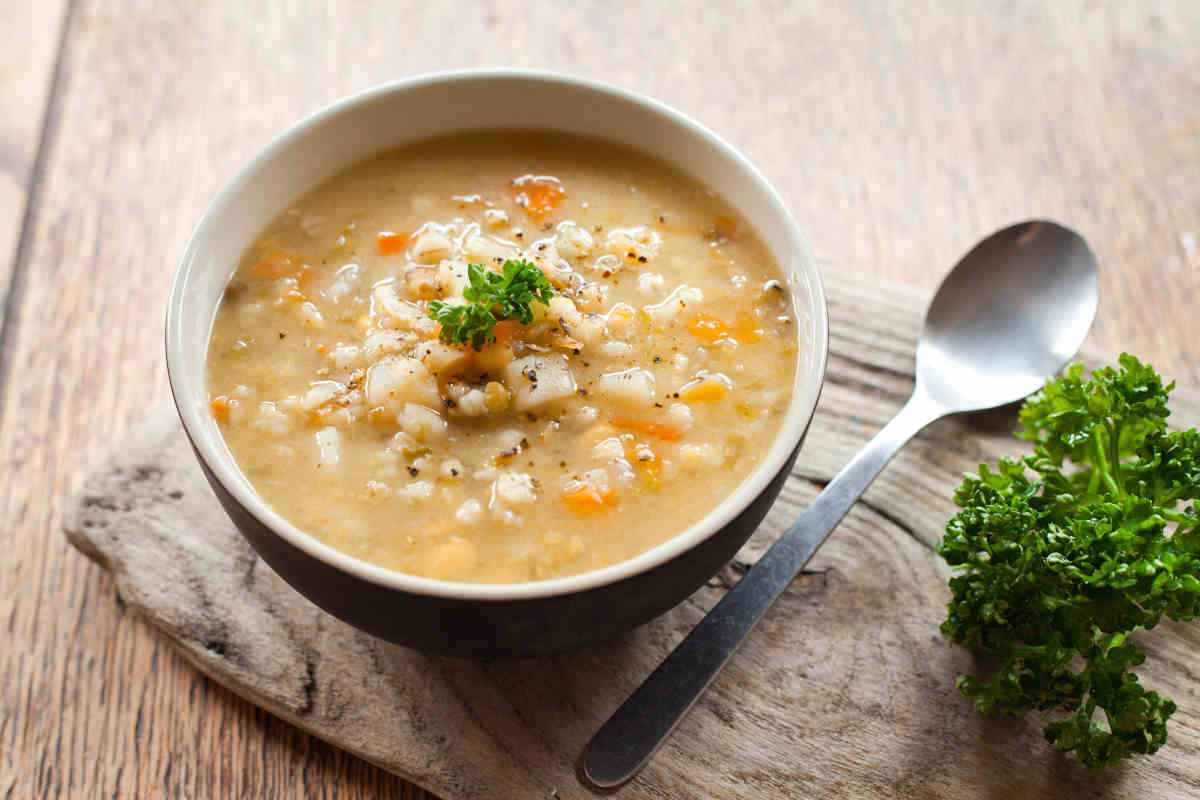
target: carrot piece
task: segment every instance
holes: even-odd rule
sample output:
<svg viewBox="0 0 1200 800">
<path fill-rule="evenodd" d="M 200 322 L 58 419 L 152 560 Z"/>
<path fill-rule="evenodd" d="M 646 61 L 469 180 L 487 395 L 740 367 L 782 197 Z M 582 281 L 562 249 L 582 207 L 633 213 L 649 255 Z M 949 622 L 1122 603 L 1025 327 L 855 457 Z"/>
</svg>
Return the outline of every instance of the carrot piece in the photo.
<svg viewBox="0 0 1200 800">
<path fill-rule="evenodd" d="M 740 311 L 737 316 L 733 330 L 735 339 L 742 344 L 750 344 L 758 342 L 763 338 L 763 330 L 758 319 L 752 313 L 745 311 Z"/>
<path fill-rule="evenodd" d="M 573 512 L 579 514 L 590 514 L 602 511 L 610 506 L 615 505 L 616 499 L 615 493 L 610 488 L 599 489 L 588 484 L 582 484 L 577 488 L 564 494 L 563 499 L 568 508 Z"/>
<path fill-rule="evenodd" d="M 271 247 L 265 251 L 251 268 L 251 275 L 256 278 L 267 280 L 273 280 L 295 274 L 303 267 L 301 258 L 275 247 Z"/>
<path fill-rule="evenodd" d="M 679 396 L 685 402 L 693 403 L 697 402 L 714 403 L 723 399 L 729 392 L 729 387 L 720 380 L 709 378 L 703 378 L 690 382 L 680 389 Z"/>
<path fill-rule="evenodd" d="M 230 405 L 229 400 L 226 396 L 223 395 L 212 398 L 210 402 L 210 408 L 215 419 L 221 423 L 228 423 L 230 416 Z"/>
<path fill-rule="evenodd" d="M 723 321 L 712 315 L 701 312 L 694 317 L 687 327 L 691 334 L 707 344 L 712 344 L 729 334 L 729 328 Z"/>
<path fill-rule="evenodd" d="M 502 344 L 507 344 L 511 342 L 514 337 L 518 327 L 518 322 L 514 320 L 501 320 L 494 325 L 493 330 L 493 334 L 497 343 Z"/>
<path fill-rule="evenodd" d="M 376 241 L 377 246 L 377 250 L 380 255 L 393 255 L 402 252 L 408 245 L 410 238 L 407 234 L 388 231 L 382 231 L 378 233 Z"/>
<path fill-rule="evenodd" d="M 526 175 L 512 180 L 511 187 L 514 201 L 533 219 L 540 222 L 548 215 L 557 209 L 565 198 L 566 194 L 559 179 L 549 176 Z"/>
<path fill-rule="evenodd" d="M 679 441 L 683 436 L 683 431 L 673 426 L 663 423 L 618 416 L 610 420 L 614 426 L 627 430 L 635 431 L 669 442 Z"/>
</svg>

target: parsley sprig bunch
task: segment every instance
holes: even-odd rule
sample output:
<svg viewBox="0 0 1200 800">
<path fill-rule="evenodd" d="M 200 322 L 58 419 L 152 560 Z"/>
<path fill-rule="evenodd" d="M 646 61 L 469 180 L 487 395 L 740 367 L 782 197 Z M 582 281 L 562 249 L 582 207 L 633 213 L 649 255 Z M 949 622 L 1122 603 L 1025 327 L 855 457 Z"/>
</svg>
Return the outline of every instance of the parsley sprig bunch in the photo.
<svg viewBox="0 0 1200 800">
<path fill-rule="evenodd" d="M 531 263 L 521 260 L 506 260 L 500 272 L 491 271 L 478 264 L 468 264 L 469 285 L 464 292 L 464 298 L 469 302 L 461 304 L 436 301 L 430 302 L 429 313 L 441 326 L 441 340 L 454 344 L 470 344 L 476 351 L 495 340 L 494 327 L 499 320 L 512 319 L 527 325 L 533 321 L 533 302 L 548 304 L 554 292 L 552 285 L 541 270 Z"/>
<path fill-rule="evenodd" d="M 954 499 L 962 510 L 949 521 L 939 552 L 958 573 L 949 581 L 953 595 L 942 630 L 952 640 L 993 656 L 997 667 L 988 679 L 960 676 L 957 686 L 982 712 L 1018 716 L 1030 711 L 1050 712 L 1045 738 L 1060 751 L 1074 752 L 1088 767 L 1104 767 L 1135 753 L 1153 753 L 1165 743 L 1174 702 L 1144 688 L 1133 671 L 1146 657 L 1129 634 L 1153 627 L 1163 618 L 1193 620 L 1200 607 L 1200 516 L 1195 503 L 1200 496 L 1200 432 L 1167 430 L 1169 385 L 1148 365 L 1125 353 L 1116 368 L 1098 369 L 1087 380 L 1078 364 L 1027 401 L 1020 413 L 1021 437 L 1034 443 L 1034 455 L 1018 460 L 1006 459 L 965 478 Z"/>
</svg>

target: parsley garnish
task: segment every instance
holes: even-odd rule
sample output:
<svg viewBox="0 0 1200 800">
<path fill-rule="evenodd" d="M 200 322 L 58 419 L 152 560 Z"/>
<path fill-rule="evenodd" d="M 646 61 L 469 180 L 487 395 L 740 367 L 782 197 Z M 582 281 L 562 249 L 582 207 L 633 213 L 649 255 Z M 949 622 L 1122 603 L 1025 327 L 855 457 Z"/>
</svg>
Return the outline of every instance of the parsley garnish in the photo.
<svg viewBox="0 0 1200 800">
<path fill-rule="evenodd" d="M 1132 668 L 1144 662 L 1145 652 L 1128 637 L 1136 631 L 1152 629 L 1163 616 L 1184 621 L 1196 618 L 1200 599 L 1200 515 L 1194 502 L 1200 497 L 1200 432 L 1166 430 L 1169 391 L 1153 368 L 1125 353 L 1118 368 L 1098 369 L 1086 381 L 1078 364 L 1026 402 L 1020 413 L 1021 437 L 1034 442 L 1034 454 L 1019 460 L 1006 459 L 965 478 L 954 499 L 962 510 L 949 521 L 939 552 L 958 573 L 950 582 L 952 597 L 942 631 L 954 641 L 992 655 L 996 668 L 988 680 L 961 676 L 957 686 L 982 712 L 1018 716 L 1032 710 L 1055 714 L 1045 729 L 1046 739 L 1061 751 L 1074 752 L 1088 767 L 1104 767 L 1135 753 L 1153 753 L 1167 741 L 1166 725 L 1176 703 L 1142 687 Z"/>
<path fill-rule="evenodd" d="M 441 324 L 441 339 L 452 344 L 471 344 L 476 351 L 495 340 L 494 327 L 499 320 L 512 319 L 527 325 L 533 321 L 532 302 L 537 301 L 544 305 L 548 304 L 555 291 L 543 272 L 528 261 L 506 260 L 500 272 L 493 272 L 478 264 L 469 264 L 468 269 L 469 286 L 463 291 L 467 303 L 461 305 L 434 300 L 429 307 L 430 316 Z"/>
</svg>

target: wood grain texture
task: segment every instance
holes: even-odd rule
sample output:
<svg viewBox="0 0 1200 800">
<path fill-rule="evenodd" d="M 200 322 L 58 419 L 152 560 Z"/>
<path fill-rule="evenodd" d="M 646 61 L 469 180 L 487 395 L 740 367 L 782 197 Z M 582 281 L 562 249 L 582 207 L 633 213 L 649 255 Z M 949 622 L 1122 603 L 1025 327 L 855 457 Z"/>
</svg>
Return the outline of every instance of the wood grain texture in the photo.
<svg viewBox="0 0 1200 800">
<path fill-rule="evenodd" d="M 0 338 L 5 330 L 4 322 L 17 259 L 24 254 L 18 253 L 20 236 L 31 190 L 35 188 L 40 162 L 38 156 L 43 137 L 67 5 L 67 0 L 46 0 L 45 2 L 9 4 L 0 15 L 0 99 Z"/>
<path fill-rule="evenodd" d="M 574 776 L 575 761 L 591 734 L 836 472 L 897 409 L 911 390 L 912 355 L 923 297 L 909 289 L 833 287 L 829 291 L 834 335 L 827 388 L 797 467 L 767 521 L 724 573 L 675 609 L 641 629 L 601 646 L 557 658 L 479 663 L 430 656 L 382 643 L 326 615 L 290 588 L 257 557 L 213 500 L 172 408 L 166 407 L 85 485 L 65 522 L 74 545 L 113 573 L 123 603 L 165 633 L 197 667 L 243 696 L 319 736 L 454 800 L 502 798 L 587 798 Z M 1037 719 L 1011 723 L 981 719 L 954 689 L 954 676 L 972 668 L 971 655 L 946 643 L 936 632 L 948 597 L 945 566 L 932 552 L 960 476 L 979 463 L 1022 450 L 1009 432 L 1016 418 L 1011 407 L 991 418 L 946 420 L 926 432 L 893 464 L 778 604 L 650 765 L 621 795 L 644 798 L 715 797 L 730 800 L 786 800 L 801 790 L 811 796 L 964 798 L 1002 791 L 1016 797 L 1061 797 L 1080 788 L 1106 788 L 1110 798 L 1166 799 L 1200 791 L 1200 705 L 1184 700 L 1171 726 L 1170 748 L 1108 776 L 1091 775 L 1041 742 Z M 1143 638 L 1153 653 L 1142 673 L 1146 684 L 1185 699 L 1196 676 L 1188 657 L 1200 643 L 1200 626 L 1166 625 Z M 1178 390 L 1172 403 L 1180 423 L 1200 422 L 1200 394 Z"/>
<path fill-rule="evenodd" d="M 1200 329 L 1195 321 L 1200 253 L 1200 4 L 1192 2 L 926 3 L 769 3 L 732 9 L 696 2 L 675 5 L 584 2 L 563 8 L 500 0 L 484 3 L 246 3 L 223 0 L 197 4 L 79 1 L 66 31 L 59 92 L 28 229 L 22 289 L 2 345 L 8 376 L 0 390 L 0 544 L 7 556 L 0 563 L 0 795 L 146 796 L 170 787 L 186 796 L 419 796 L 379 770 L 312 739 L 209 682 L 148 629 L 111 602 L 111 579 L 68 548 L 59 533 L 64 499 L 93 463 L 165 396 L 160 321 L 170 272 L 205 204 L 231 173 L 288 123 L 347 92 L 420 71 L 502 63 L 567 70 L 651 94 L 697 117 L 746 151 L 778 187 L 809 234 L 826 274 L 869 289 L 879 278 L 903 279 L 927 290 L 968 244 L 996 227 L 1033 214 L 1056 217 L 1086 234 L 1102 260 L 1104 299 L 1095 339 L 1104 350 L 1132 349 L 1183 380 L 1200 380 Z M 837 646 L 866 648 L 883 634 L 854 632 Z M 851 696 L 869 689 L 852 681 L 839 690 Z M 849 760 L 822 765 L 828 770 L 849 769 Z M 967 718 L 964 742 L 980 730 Z M 852 726 L 832 733 L 852 740 Z"/>
</svg>

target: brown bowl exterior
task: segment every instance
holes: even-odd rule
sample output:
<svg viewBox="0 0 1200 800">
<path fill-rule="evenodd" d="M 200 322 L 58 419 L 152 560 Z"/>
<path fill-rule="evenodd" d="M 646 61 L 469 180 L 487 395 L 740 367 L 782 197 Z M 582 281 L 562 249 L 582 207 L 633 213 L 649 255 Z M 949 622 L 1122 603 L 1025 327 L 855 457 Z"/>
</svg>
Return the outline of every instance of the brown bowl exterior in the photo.
<svg viewBox="0 0 1200 800">
<path fill-rule="evenodd" d="M 382 586 L 341 570 L 293 546 L 245 509 L 217 480 L 197 452 L 206 477 L 231 519 L 265 562 L 301 594 L 332 615 L 357 628 L 389 642 L 432 653 L 469 658 L 522 657 L 548 655 L 602 642 L 656 617 L 682 602 L 728 563 L 758 527 L 782 489 L 807 432 L 807 428 L 782 469 L 765 488 L 733 521 L 690 549 L 649 570 L 610 584 L 572 593 L 508 601 L 495 601 L 422 595 Z"/>
</svg>

